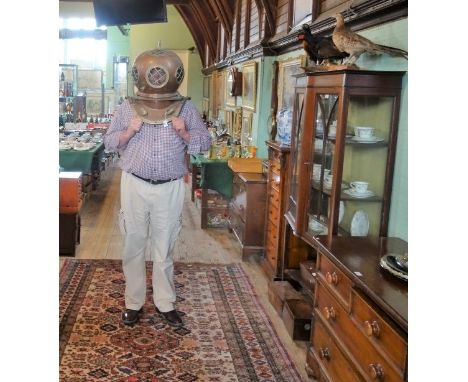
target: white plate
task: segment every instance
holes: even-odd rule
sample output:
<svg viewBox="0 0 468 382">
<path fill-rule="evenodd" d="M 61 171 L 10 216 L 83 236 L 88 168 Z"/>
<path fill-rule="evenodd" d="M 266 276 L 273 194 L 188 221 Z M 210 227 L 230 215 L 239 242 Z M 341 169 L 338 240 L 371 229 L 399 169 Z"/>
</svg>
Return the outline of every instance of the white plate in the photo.
<svg viewBox="0 0 468 382">
<path fill-rule="evenodd" d="M 368 235 L 369 229 L 369 222 L 368 215 L 365 211 L 361 210 L 359 210 L 355 212 L 351 221 L 351 236 L 357 236 L 364 237 Z"/>
<path fill-rule="evenodd" d="M 339 208 L 339 218 L 338 223 L 342 223 L 341 222 L 344 216 L 345 210 L 344 202 L 342 201 L 340 201 Z"/>
<path fill-rule="evenodd" d="M 375 137 L 363 138 L 355 136 L 354 135 L 351 139 L 356 142 L 363 143 L 372 143 L 381 142 L 385 140 L 382 138 Z"/>
<path fill-rule="evenodd" d="M 366 198 L 370 197 L 375 196 L 375 193 L 369 190 L 368 190 L 364 193 L 357 193 L 352 189 L 351 188 L 343 191 L 346 194 L 355 198 Z"/>
</svg>

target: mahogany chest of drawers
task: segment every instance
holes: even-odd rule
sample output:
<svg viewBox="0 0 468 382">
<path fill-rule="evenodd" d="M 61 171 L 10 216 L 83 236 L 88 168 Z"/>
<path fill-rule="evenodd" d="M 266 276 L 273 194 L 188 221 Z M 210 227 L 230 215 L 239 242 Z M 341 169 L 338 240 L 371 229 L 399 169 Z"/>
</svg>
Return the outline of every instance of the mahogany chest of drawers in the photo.
<svg viewBox="0 0 468 382">
<path fill-rule="evenodd" d="M 282 234 L 284 226 L 284 220 L 283 216 L 286 208 L 287 194 L 287 181 L 289 169 L 289 156 L 290 148 L 286 147 L 280 146 L 279 142 L 271 141 L 267 141 L 268 151 L 268 159 L 269 163 L 268 167 L 267 186 L 267 200 L 265 224 L 265 253 L 262 263 L 262 267 L 269 278 L 273 278 L 281 274 L 281 262 Z"/>
<path fill-rule="evenodd" d="M 259 253 L 263 255 L 264 243 L 265 209 L 266 201 L 266 180 L 261 173 L 234 173 L 233 184 L 233 193 L 231 201 L 229 205 L 229 227 L 233 232 L 241 245 L 242 249 L 242 258 L 245 259 L 251 254 Z"/>
<path fill-rule="evenodd" d="M 318 237 L 317 278 L 314 303 L 315 322 L 311 335 L 311 342 L 307 357 L 308 373 L 320 381 L 383 381 L 390 382 L 407 380 L 407 355 L 408 351 L 407 336 L 408 328 L 407 283 L 381 269 L 379 263 L 381 256 L 387 253 L 407 253 L 407 243 L 399 239 L 383 238 L 373 242 L 364 238 L 348 238 L 334 237 L 329 244 L 326 237 Z"/>
</svg>

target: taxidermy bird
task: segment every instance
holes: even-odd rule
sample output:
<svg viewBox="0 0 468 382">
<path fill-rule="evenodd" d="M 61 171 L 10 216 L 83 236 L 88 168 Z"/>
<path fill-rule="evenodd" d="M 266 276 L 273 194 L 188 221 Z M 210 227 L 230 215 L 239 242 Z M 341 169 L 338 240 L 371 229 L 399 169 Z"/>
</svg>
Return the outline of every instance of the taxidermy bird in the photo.
<svg viewBox="0 0 468 382">
<path fill-rule="evenodd" d="M 372 55 L 384 53 L 397 57 L 402 57 L 408 60 L 408 52 L 401 49 L 386 46 L 377 44 L 358 34 L 353 32 L 344 26 L 344 18 L 342 14 L 336 14 L 336 25 L 332 35 L 332 39 L 335 45 L 341 52 L 347 52 L 350 56 L 346 64 L 352 64 L 359 58 L 361 54 L 366 53 L 372 54 Z"/>
<path fill-rule="evenodd" d="M 319 63 L 325 60 L 333 60 L 346 58 L 350 55 L 337 49 L 332 40 L 331 36 L 327 37 L 317 36 L 313 36 L 311 32 L 309 24 L 302 24 L 302 33 L 298 33 L 298 39 L 303 42 L 303 47 L 306 52 L 311 60 L 316 63 Z"/>
</svg>

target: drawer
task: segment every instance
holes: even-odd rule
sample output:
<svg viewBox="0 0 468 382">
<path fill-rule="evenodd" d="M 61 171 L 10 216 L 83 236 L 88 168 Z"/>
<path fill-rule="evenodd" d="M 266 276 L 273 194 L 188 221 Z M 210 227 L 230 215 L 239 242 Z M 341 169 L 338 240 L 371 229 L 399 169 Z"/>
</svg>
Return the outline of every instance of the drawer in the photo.
<svg viewBox="0 0 468 382">
<path fill-rule="evenodd" d="M 324 286 L 319 282 L 316 287 L 316 317 L 319 316 L 328 326 L 333 332 L 342 345 L 350 352 L 362 373 L 367 379 L 388 382 L 403 381 L 403 370 L 395 367 L 395 364 L 373 346 L 370 342 L 369 338 L 356 327 L 350 316 Z"/>
<path fill-rule="evenodd" d="M 274 207 L 276 206 L 270 205 L 269 204 L 267 220 L 272 222 L 277 226 L 279 226 L 279 212 L 277 208 Z"/>
<path fill-rule="evenodd" d="M 315 272 L 315 268 L 316 262 L 314 261 L 304 261 L 300 263 L 300 272 L 301 278 L 309 289 L 312 291 L 314 290 L 315 282 L 315 278 L 314 276 Z"/>
<path fill-rule="evenodd" d="M 275 173 L 277 173 L 279 174 L 281 170 L 281 166 L 280 161 L 278 156 L 277 155 L 274 159 L 270 160 L 269 166 L 269 170 Z"/>
<path fill-rule="evenodd" d="M 322 324 L 319 318 L 315 317 L 312 338 L 312 344 L 314 346 L 310 349 L 312 354 L 319 365 L 320 369 L 324 372 L 327 378 L 332 381 L 360 382 L 362 380 L 357 372 L 343 354 L 333 339 Z"/>
<path fill-rule="evenodd" d="M 352 316 L 357 327 L 368 336 L 371 343 L 389 356 L 400 370 L 405 370 L 407 350 L 407 342 L 394 328 L 355 291 L 353 291 Z"/>
<path fill-rule="evenodd" d="M 319 252 L 318 255 L 318 274 L 325 284 L 329 287 L 332 292 L 340 301 L 345 307 L 349 311 L 350 306 L 351 294 L 351 290 L 352 286 L 351 281 L 344 273 L 339 270 L 337 266 L 332 263 L 326 256 Z"/>
<path fill-rule="evenodd" d="M 310 338 L 310 333 L 312 324 L 313 312 L 312 306 L 301 297 L 298 299 L 287 299 L 285 300 L 282 312 L 282 320 L 288 332 L 293 340 L 304 341 L 308 341 Z"/>
<path fill-rule="evenodd" d="M 268 297 L 270 302 L 275 309 L 279 316 L 281 316 L 283 311 L 284 305 L 286 300 L 297 299 L 301 299 L 301 293 L 295 290 L 292 286 L 288 281 L 270 281 L 268 285 Z"/>
<path fill-rule="evenodd" d="M 279 192 L 281 183 L 281 179 L 280 175 L 275 173 L 271 172 L 269 178 L 268 177 L 268 182 L 269 188 L 277 191 L 278 192 Z"/>
<path fill-rule="evenodd" d="M 268 203 L 269 206 L 273 206 L 277 209 L 279 209 L 280 203 L 280 195 L 278 191 L 273 188 L 270 188 Z"/>
<path fill-rule="evenodd" d="M 243 243 L 244 239 L 245 225 L 240 216 L 235 209 L 231 209 L 229 213 L 230 213 L 229 218 L 229 228 L 232 229 L 240 242 Z"/>
<path fill-rule="evenodd" d="M 270 220 L 268 220 L 267 223 L 267 240 L 270 239 L 274 242 L 277 242 L 279 237 L 278 228 L 276 224 Z"/>
</svg>

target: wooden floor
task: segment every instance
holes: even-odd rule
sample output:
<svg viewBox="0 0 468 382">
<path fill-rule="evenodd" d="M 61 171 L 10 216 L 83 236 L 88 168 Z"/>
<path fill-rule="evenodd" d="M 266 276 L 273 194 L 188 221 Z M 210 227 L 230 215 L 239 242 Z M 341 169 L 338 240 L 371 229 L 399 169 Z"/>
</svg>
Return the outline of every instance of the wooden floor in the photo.
<svg viewBox="0 0 468 382">
<path fill-rule="evenodd" d="M 200 213 L 190 198 L 190 184 L 187 184 L 184 204 L 182 229 L 174 251 L 174 260 L 182 262 L 222 263 L 241 263 L 253 284 L 259 298 L 274 327 L 292 359 L 295 363 L 304 381 L 313 381 L 308 379 L 304 369 L 306 349 L 306 342 L 292 341 L 284 326 L 283 322 L 268 301 L 267 286 L 267 279 L 257 261 L 253 259 L 247 262 L 242 262 L 239 245 L 234 236 L 225 229 L 211 229 L 201 230 L 200 225 Z M 102 173 L 102 178 L 98 187 L 85 201 L 81 213 L 81 240 L 74 257 L 82 259 L 120 259 L 123 240 L 119 230 L 118 219 L 120 204 L 120 170 L 115 164 Z M 60 256 L 60 266 L 66 257 Z"/>
</svg>

